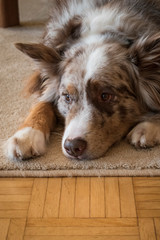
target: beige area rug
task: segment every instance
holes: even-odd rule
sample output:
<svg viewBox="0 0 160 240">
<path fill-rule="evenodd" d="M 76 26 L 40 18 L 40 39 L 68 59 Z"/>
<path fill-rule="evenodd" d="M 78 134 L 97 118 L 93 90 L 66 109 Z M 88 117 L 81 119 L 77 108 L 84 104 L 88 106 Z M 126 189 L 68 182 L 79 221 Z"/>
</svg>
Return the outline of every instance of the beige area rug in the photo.
<svg viewBox="0 0 160 240">
<path fill-rule="evenodd" d="M 58 131 L 52 134 L 46 155 L 39 158 L 26 161 L 18 161 L 12 162 L 5 158 L 3 155 L 2 149 L 0 149 L 0 177 L 8 176 L 41 177 L 66 176 L 160 176 L 160 147 L 148 150 L 136 150 L 125 141 L 122 142 L 111 148 L 103 158 L 91 161 L 80 161 L 70 160 L 64 157 L 61 150 L 61 135 Z M 32 73 L 33 65 L 32 60 L 15 49 L 14 44 L 16 42 L 38 42 L 42 34 L 43 26 L 30 24 L 22 27 L 18 27 L 6 29 L 0 29 L 0 135 L 1 143 L 14 133 L 27 114 L 32 101 L 22 97 L 20 93 L 23 86 L 23 80 Z"/>
</svg>

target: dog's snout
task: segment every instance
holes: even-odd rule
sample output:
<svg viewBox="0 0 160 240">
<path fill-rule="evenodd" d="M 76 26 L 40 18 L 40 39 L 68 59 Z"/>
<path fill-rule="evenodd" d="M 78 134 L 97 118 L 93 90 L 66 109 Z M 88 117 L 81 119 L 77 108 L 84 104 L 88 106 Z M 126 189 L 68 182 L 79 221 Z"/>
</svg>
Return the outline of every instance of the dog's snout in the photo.
<svg viewBox="0 0 160 240">
<path fill-rule="evenodd" d="M 75 138 L 73 139 L 66 139 L 64 143 L 64 147 L 67 153 L 72 156 L 77 157 L 82 155 L 85 150 L 87 146 L 87 142 L 84 140 L 80 138 Z"/>
</svg>

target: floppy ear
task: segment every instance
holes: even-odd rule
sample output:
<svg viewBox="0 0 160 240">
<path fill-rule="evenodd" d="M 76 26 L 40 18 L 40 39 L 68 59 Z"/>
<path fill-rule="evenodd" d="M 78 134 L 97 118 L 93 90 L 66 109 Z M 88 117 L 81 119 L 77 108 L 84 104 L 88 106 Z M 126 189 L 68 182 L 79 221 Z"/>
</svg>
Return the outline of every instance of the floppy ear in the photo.
<svg viewBox="0 0 160 240">
<path fill-rule="evenodd" d="M 29 78 L 25 87 L 23 93 L 26 93 L 26 96 L 35 93 L 40 97 L 44 96 L 45 100 L 50 101 L 54 101 L 54 99 L 56 99 L 60 82 L 60 77 L 59 79 L 60 71 L 60 67 L 59 67 L 61 59 L 60 55 L 55 51 L 57 50 L 48 47 L 42 44 L 29 44 L 17 43 L 16 46 L 18 49 L 32 58 L 38 63 L 38 68 L 36 72 Z"/>
<path fill-rule="evenodd" d="M 138 75 L 138 81 L 136 82 L 138 94 L 140 94 L 141 102 L 145 105 L 150 109 L 156 111 L 160 111 L 160 33 L 158 33 L 151 36 L 143 37 L 141 38 L 132 45 L 129 51 L 130 51 L 130 56 L 131 60 L 135 67 Z"/>
<path fill-rule="evenodd" d="M 17 49 L 18 49 L 32 58 L 37 62 L 39 63 L 41 67 L 45 68 L 47 70 L 53 71 L 54 74 L 58 73 L 58 65 L 61 60 L 61 58 L 60 56 L 55 49 L 50 48 L 40 43 L 41 44 L 32 44 L 16 43 L 15 45 Z"/>
</svg>

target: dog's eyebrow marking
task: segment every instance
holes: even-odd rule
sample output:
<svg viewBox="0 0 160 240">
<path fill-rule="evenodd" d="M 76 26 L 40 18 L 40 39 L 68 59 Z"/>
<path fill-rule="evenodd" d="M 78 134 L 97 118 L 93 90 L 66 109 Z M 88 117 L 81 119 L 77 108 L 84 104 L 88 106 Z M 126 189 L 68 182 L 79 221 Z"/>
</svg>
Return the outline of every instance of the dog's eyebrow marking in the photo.
<svg viewBox="0 0 160 240">
<path fill-rule="evenodd" d="M 72 95 L 76 95 L 78 91 L 77 90 L 73 84 L 69 84 L 66 89 L 67 89 L 67 92 Z"/>
</svg>

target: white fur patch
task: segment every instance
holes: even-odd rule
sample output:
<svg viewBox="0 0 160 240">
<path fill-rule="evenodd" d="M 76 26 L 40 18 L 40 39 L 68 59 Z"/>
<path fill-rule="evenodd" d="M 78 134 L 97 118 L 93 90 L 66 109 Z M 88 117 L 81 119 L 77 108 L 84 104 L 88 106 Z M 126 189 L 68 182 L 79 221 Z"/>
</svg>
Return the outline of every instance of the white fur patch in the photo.
<svg viewBox="0 0 160 240">
<path fill-rule="evenodd" d="M 8 139 L 4 146 L 4 150 L 6 157 L 12 160 L 20 160 L 24 159 L 41 155 L 45 153 L 46 146 L 46 142 L 44 134 L 39 130 L 34 129 L 31 127 L 27 127 L 25 128 L 20 130 L 16 132 L 13 136 Z"/>
<path fill-rule="evenodd" d="M 89 56 L 86 68 L 86 80 L 87 80 L 92 77 L 96 70 L 101 69 L 106 66 L 107 58 L 106 50 L 106 46 L 101 46 L 103 47 L 96 48 Z"/>
<path fill-rule="evenodd" d="M 146 146 L 146 139 L 145 135 L 142 135 L 140 139 L 141 146 Z"/>
<path fill-rule="evenodd" d="M 99 34 L 108 30 L 118 30 L 119 27 L 126 16 L 126 15 L 125 11 L 120 13 L 118 11 L 115 7 L 115 9 L 111 8 L 101 8 L 93 11 L 90 11 L 84 19 L 83 27 L 82 36 L 87 36 L 95 34 Z"/>
<path fill-rule="evenodd" d="M 103 35 L 96 34 L 88 36 L 87 36 L 83 38 L 82 37 L 80 44 L 81 42 L 89 45 L 93 44 L 102 43 L 104 42 L 105 36 Z"/>
<path fill-rule="evenodd" d="M 132 138 L 131 143 L 136 146 L 140 145 L 138 146 L 140 147 L 145 147 L 146 145 L 146 139 L 145 135 L 141 135 L 141 133 L 137 132 L 138 133 L 134 133 L 132 136 Z"/>
</svg>

